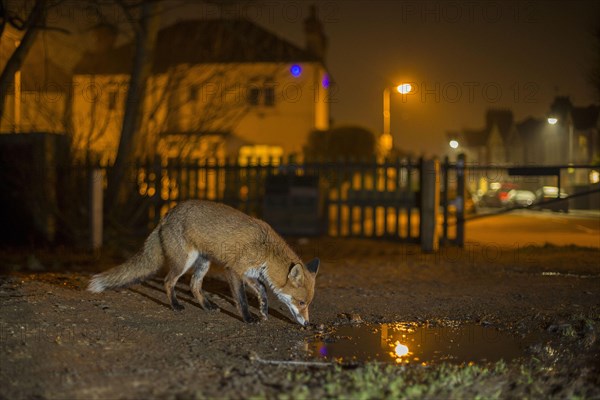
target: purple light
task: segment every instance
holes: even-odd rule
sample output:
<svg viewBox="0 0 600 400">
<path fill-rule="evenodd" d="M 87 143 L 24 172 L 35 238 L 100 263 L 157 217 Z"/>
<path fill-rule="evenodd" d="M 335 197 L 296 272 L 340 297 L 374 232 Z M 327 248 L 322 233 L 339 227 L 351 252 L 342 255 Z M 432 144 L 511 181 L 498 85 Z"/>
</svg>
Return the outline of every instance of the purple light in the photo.
<svg viewBox="0 0 600 400">
<path fill-rule="evenodd" d="M 324 357 L 325 357 L 329 354 L 328 353 L 326 345 L 323 345 L 319 350 L 320 355 Z"/>
<path fill-rule="evenodd" d="M 328 74 L 325 74 L 322 80 L 322 85 L 324 88 L 328 88 L 330 84 L 329 78 Z"/>
<path fill-rule="evenodd" d="M 291 66 L 290 71 L 293 77 L 298 77 L 301 75 L 302 71 L 301 65 L 295 64 Z"/>
</svg>

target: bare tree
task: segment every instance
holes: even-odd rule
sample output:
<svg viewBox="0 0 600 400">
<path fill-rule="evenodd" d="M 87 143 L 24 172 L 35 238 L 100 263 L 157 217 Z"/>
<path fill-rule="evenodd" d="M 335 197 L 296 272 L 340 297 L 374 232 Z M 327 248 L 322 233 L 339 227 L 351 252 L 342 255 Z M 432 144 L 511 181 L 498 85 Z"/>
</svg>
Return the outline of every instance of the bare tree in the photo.
<svg viewBox="0 0 600 400">
<path fill-rule="evenodd" d="M 122 3 L 125 10 L 134 29 L 135 39 L 135 51 L 124 114 L 122 128 L 115 162 L 109 178 L 109 183 L 107 197 L 107 206 L 109 210 L 118 203 L 119 198 L 122 194 L 122 183 L 127 165 L 131 160 L 135 142 L 139 132 L 140 122 L 142 117 L 143 103 L 146 92 L 147 83 L 152 71 L 153 55 L 159 28 L 160 4 L 156 2 L 142 2 L 140 6 L 140 17 L 139 22 L 132 17 L 130 7 Z"/>
<path fill-rule="evenodd" d="M 6 95 L 16 72 L 20 69 L 23 62 L 34 42 L 39 30 L 39 28 L 43 26 L 47 4 L 46 0 L 36 0 L 25 22 L 17 16 L 9 15 L 9 11 L 3 5 L 0 10 L 4 14 L 0 16 L 1 20 L 0 36 L 3 34 L 6 22 L 17 29 L 25 32 L 18 46 L 12 54 L 0 75 L 0 120 L 3 114 Z"/>
</svg>

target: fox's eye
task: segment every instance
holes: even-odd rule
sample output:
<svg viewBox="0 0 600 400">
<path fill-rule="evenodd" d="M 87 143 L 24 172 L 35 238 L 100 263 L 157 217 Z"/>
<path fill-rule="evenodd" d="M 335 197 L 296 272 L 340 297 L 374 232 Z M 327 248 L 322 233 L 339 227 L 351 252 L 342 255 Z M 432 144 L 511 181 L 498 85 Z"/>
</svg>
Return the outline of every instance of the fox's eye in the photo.
<svg viewBox="0 0 600 400">
<path fill-rule="evenodd" d="M 306 304 L 307 303 L 303 301 L 299 301 L 299 305 L 301 306 L 305 306 Z"/>
</svg>

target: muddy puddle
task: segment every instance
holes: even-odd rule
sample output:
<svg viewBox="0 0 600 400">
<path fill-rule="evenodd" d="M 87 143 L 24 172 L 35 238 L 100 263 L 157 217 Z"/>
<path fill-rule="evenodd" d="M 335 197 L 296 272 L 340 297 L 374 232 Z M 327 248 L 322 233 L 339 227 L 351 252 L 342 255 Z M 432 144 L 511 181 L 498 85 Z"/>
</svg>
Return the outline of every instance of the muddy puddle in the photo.
<svg viewBox="0 0 600 400">
<path fill-rule="evenodd" d="M 307 345 L 312 358 L 342 362 L 363 362 L 372 361 L 405 364 L 420 364 L 425 365 L 446 362 L 459 364 L 466 363 L 493 362 L 501 360 L 507 361 L 526 355 L 526 349 L 540 338 L 533 335 L 522 337 L 490 327 L 474 324 L 466 324 L 458 326 L 419 326 L 408 323 L 342 326 L 319 335 Z"/>
</svg>

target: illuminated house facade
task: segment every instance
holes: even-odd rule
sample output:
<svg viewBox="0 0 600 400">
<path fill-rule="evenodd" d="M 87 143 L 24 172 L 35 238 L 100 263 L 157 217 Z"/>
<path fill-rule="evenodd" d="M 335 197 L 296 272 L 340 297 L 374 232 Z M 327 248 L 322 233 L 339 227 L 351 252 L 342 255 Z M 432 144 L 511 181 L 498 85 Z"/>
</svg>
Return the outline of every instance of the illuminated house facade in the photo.
<svg viewBox="0 0 600 400">
<path fill-rule="evenodd" d="M 314 11 L 305 22 L 307 45 L 305 49 L 299 48 L 247 20 L 186 20 L 162 29 L 158 34 L 152 70 L 144 100 L 139 143 L 135 149 L 138 157 L 190 158 L 219 157 L 262 159 L 300 153 L 310 131 L 329 129 L 329 78 L 323 62 L 325 39 Z M 99 51 L 85 55 L 75 69 L 72 102 L 72 114 L 76 148 L 98 154 L 105 162 L 114 160 L 121 130 L 134 49 L 132 43 L 114 47 L 115 33 L 107 28 L 98 31 Z"/>
</svg>

